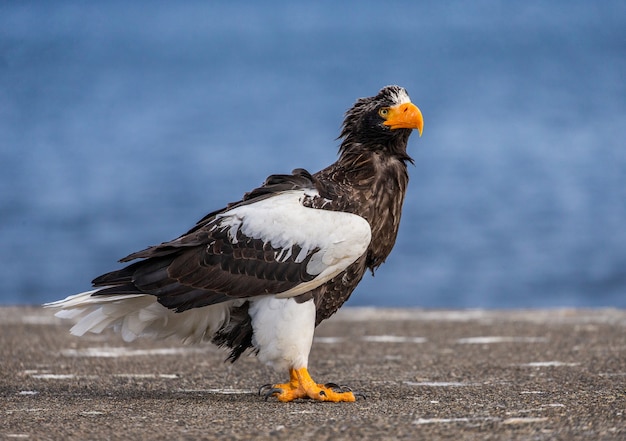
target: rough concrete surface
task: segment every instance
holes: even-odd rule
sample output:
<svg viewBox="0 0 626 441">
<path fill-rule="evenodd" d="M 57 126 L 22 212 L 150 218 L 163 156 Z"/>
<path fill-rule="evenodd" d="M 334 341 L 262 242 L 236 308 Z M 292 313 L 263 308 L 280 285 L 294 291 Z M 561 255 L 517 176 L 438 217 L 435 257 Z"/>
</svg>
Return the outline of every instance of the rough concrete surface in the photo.
<svg viewBox="0 0 626 441">
<path fill-rule="evenodd" d="M 278 374 L 261 365 L 254 357 L 245 357 L 233 365 L 224 362 L 226 353 L 211 346 L 182 346 L 173 341 L 142 340 L 128 345 L 113 333 L 76 338 L 67 333 L 70 325 L 54 318 L 51 311 L 27 307 L 0 307 L 0 439 L 137 439 L 304 440 L 311 439 L 390 440 L 399 439 L 626 440 L 626 310 L 441 311 L 346 308 L 318 328 L 311 356 L 310 370 L 316 381 L 345 384 L 369 396 L 355 403 L 319 403 L 306 400 L 290 403 L 265 401 L 255 393 L 259 385 L 286 380 L 286 373 Z"/>
</svg>

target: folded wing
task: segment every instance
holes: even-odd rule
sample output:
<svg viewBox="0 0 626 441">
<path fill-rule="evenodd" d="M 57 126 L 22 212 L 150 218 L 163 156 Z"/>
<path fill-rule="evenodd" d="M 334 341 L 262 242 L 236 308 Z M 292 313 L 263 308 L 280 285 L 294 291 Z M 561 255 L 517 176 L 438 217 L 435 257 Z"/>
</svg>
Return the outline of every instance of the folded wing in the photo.
<svg viewBox="0 0 626 441">
<path fill-rule="evenodd" d="M 122 261 L 142 259 L 120 270 L 105 274 L 94 280 L 94 286 L 101 287 L 92 296 L 105 296 L 148 294 L 156 296 L 160 304 L 178 312 L 228 301 L 272 294 L 282 297 L 298 296 L 316 288 L 342 272 L 366 251 L 371 238 L 371 231 L 368 222 L 359 216 L 344 212 L 310 208 L 312 199 L 321 198 L 307 172 L 299 170 L 292 175 L 276 175 L 269 178 L 264 186 L 251 192 L 240 202 L 207 216 L 186 234 L 172 241 L 132 254 Z"/>
</svg>

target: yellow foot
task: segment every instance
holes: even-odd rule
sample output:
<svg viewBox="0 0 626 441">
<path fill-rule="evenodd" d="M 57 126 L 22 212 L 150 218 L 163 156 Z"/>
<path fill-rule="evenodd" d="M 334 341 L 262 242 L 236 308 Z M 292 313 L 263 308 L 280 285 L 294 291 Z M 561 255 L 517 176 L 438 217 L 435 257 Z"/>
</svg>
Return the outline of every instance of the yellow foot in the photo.
<svg viewBox="0 0 626 441">
<path fill-rule="evenodd" d="M 343 402 L 355 402 L 357 396 L 365 399 L 365 394 L 354 393 L 348 388 L 334 384 L 328 384 L 324 385 L 315 383 L 308 372 L 307 368 L 293 369 L 290 369 L 290 381 L 287 383 L 271 385 L 265 385 L 260 389 L 259 393 L 264 395 L 266 400 L 271 396 L 276 396 L 279 401 L 286 402 L 301 398 L 307 398 L 320 401 Z"/>
</svg>

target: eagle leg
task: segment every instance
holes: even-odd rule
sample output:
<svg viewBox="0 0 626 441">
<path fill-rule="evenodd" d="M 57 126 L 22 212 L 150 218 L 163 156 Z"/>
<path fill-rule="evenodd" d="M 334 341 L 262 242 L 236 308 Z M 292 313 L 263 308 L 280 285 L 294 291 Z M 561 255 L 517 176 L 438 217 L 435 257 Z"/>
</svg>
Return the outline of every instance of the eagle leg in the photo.
<svg viewBox="0 0 626 441">
<path fill-rule="evenodd" d="M 290 381 L 286 383 L 264 386 L 260 389 L 260 393 L 266 390 L 264 394 L 266 400 L 271 396 L 275 396 L 280 402 L 289 402 L 301 398 L 307 398 L 319 401 L 342 402 L 355 402 L 357 396 L 365 397 L 363 394 L 356 394 L 344 386 L 340 387 L 332 383 L 325 385 L 315 383 L 305 366 L 298 369 L 290 368 Z"/>
</svg>

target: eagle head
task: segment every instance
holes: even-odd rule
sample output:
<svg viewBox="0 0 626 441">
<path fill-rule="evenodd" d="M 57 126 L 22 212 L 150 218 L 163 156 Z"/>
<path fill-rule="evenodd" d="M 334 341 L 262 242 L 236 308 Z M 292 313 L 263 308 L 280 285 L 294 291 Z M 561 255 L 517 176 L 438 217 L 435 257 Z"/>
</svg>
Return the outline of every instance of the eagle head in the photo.
<svg viewBox="0 0 626 441">
<path fill-rule="evenodd" d="M 351 151 L 356 146 L 360 149 L 381 150 L 387 150 L 391 153 L 398 153 L 403 152 L 406 156 L 406 145 L 412 129 L 417 129 L 421 137 L 423 126 L 423 118 L 420 109 L 412 103 L 406 90 L 399 86 L 391 85 L 382 88 L 376 96 L 358 99 L 351 109 L 346 112 L 340 136 L 342 140 L 341 153 Z"/>
</svg>

